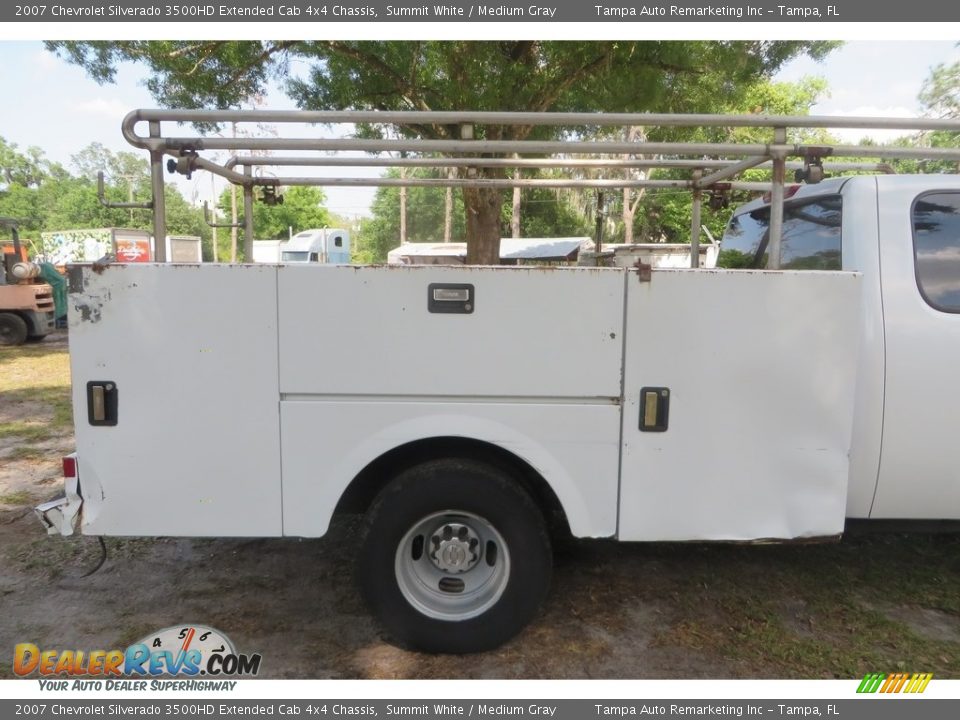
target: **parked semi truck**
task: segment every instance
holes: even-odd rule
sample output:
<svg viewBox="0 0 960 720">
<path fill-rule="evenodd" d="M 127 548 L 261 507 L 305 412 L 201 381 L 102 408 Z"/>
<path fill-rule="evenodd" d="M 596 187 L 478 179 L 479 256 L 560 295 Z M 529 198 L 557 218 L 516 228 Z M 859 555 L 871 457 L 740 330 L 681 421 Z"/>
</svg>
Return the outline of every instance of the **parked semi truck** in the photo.
<svg viewBox="0 0 960 720">
<path fill-rule="evenodd" d="M 315 263 L 350 264 L 350 233 L 344 229 L 330 228 L 304 230 L 294 235 L 287 241 L 273 240 L 261 240 L 253 242 L 253 261 L 260 263 Z"/>
<path fill-rule="evenodd" d="M 574 536 L 637 541 L 778 541 L 839 537 L 848 518 L 960 519 L 960 451 L 951 440 L 959 392 L 950 375 L 960 289 L 959 178 L 955 176 L 857 177 L 803 188 L 783 202 L 782 163 L 789 145 L 755 148 L 775 155 L 772 197 L 738 209 L 723 239 L 723 260 L 738 269 L 567 268 L 447 266 L 360 267 L 314 264 L 222 266 L 132 265 L 74 266 L 69 270 L 71 357 L 77 452 L 64 461 L 66 496 L 36 509 L 49 533 L 109 536 L 324 536 L 336 511 L 363 511 L 367 518 L 352 547 L 362 592 L 389 635 L 404 644 L 432 651 L 463 652 L 496 647 L 533 619 L 547 591 L 551 572 L 550 523 L 555 520 Z M 143 121 L 225 121 L 248 116 L 216 112 L 136 111 L 124 127 Z M 244 322 L 241 330 L 214 317 L 225 296 Z M 143 146 L 177 152 L 184 138 L 157 139 L 155 131 Z M 331 122 L 329 113 L 297 114 L 296 122 Z M 576 115 L 574 125 L 605 123 Z M 380 112 L 370 121 L 395 122 Z"/>
<path fill-rule="evenodd" d="M 350 264 L 350 245 L 349 234 L 346 230 L 334 228 L 304 230 L 292 236 L 289 241 L 280 244 L 280 262 L 288 263 L 299 262 L 307 262 L 337 264 Z"/>
</svg>

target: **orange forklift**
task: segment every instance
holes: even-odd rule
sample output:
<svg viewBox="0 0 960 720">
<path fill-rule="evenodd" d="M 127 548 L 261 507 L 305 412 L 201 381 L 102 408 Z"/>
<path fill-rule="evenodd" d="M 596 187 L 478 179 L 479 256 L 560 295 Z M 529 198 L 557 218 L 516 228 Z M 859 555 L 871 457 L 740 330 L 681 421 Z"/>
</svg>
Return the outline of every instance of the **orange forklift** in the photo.
<svg viewBox="0 0 960 720">
<path fill-rule="evenodd" d="M 12 237 L 12 245 L 3 244 L 2 249 L 2 262 L 0 266 L 0 346 L 19 345 L 29 340 L 36 341 L 43 338 L 55 328 L 55 308 L 53 287 L 41 278 L 41 269 L 39 265 L 28 261 L 26 251 L 21 245 L 16 221 L 6 218 L 0 218 L 0 230 L 9 229 Z"/>
</svg>

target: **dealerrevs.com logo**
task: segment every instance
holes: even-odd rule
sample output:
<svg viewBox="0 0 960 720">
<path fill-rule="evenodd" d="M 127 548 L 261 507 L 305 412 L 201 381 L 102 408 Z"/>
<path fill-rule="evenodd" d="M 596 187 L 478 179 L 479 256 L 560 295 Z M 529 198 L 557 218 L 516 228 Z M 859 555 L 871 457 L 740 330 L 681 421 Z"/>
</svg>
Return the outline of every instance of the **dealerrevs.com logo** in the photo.
<svg viewBox="0 0 960 720">
<path fill-rule="evenodd" d="M 194 679 L 201 676 L 211 678 L 256 676 L 260 670 L 261 654 L 237 654 L 233 644 L 225 634 L 213 628 L 195 624 L 186 624 L 166 628 L 151 634 L 124 649 L 98 650 L 71 650 L 43 649 L 32 643 L 18 643 L 14 649 L 13 671 L 17 677 L 26 677 L 36 674 L 43 678 L 77 678 L 72 687 L 78 689 L 95 689 L 81 679 L 145 678 L 169 677 Z M 144 682 L 132 687 L 126 683 L 110 682 L 110 689 L 146 689 Z M 67 689 L 68 681 L 60 681 L 55 689 Z"/>
</svg>

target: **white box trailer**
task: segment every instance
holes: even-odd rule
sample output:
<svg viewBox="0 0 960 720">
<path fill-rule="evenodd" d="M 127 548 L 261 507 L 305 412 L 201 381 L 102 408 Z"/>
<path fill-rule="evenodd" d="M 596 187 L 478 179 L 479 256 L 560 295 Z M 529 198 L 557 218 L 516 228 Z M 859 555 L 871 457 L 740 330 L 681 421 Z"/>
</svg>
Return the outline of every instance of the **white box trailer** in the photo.
<svg viewBox="0 0 960 720">
<path fill-rule="evenodd" d="M 167 261 L 175 263 L 198 263 L 202 262 L 202 242 L 200 236 L 174 235 L 167 235 L 165 239 L 165 245 Z"/>
<path fill-rule="evenodd" d="M 256 263 L 271 263 L 275 264 L 280 262 L 281 253 L 280 249 L 281 245 L 284 241 L 278 240 L 257 240 L 252 243 L 253 251 L 252 261 Z"/>
<path fill-rule="evenodd" d="M 124 228 L 93 228 L 87 229 L 48 231 L 41 233 L 40 251 L 38 256 L 44 261 L 61 266 L 72 263 L 95 262 L 109 255 L 115 256 L 118 262 L 149 262 L 152 258 L 152 238 L 150 233 L 144 230 Z"/>
<path fill-rule="evenodd" d="M 95 262 L 109 255 L 113 255 L 118 263 L 151 262 L 155 255 L 154 239 L 148 231 L 122 228 L 98 228 L 89 229 L 41 232 L 40 257 L 44 260 L 60 266 L 74 263 Z M 200 236 L 174 235 L 165 235 L 165 258 L 171 262 L 202 263 L 202 246 Z"/>
</svg>

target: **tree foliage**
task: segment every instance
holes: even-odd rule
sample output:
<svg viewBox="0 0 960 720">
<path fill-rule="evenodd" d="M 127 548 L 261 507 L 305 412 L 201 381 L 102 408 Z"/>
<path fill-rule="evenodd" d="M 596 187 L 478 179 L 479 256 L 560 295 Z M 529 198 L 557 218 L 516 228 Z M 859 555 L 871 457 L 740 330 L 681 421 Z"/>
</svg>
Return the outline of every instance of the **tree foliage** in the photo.
<svg viewBox="0 0 960 720">
<path fill-rule="evenodd" d="M 933 68 L 924 83 L 918 97 L 926 115 L 936 118 L 947 119 L 960 119 L 960 60 L 951 64 L 942 63 Z M 955 147 L 960 139 L 960 133 L 948 131 L 934 131 L 917 140 L 928 147 Z M 948 169 L 945 163 L 940 163 L 937 168 L 924 167 L 929 172 L 943 171 L 956 172 L 958 167 L 955 162 Z"/>
<path fill-rule="evenodd" d="M 919 99 L 926 113 L 932 117 L 941 118 L 960 118 L 960 60 L 951 64 L 942 63 L 933 68 L 924 83 L 919 95 Z"/>
<path fill-rule="evenodd" d="M 286 239 L 291 231 L 295 233 L 308 229 L 329 227 L 331 220 L 330 214 L 324 206 L 325 196 L 320 188 L 308 186 L 297 186 L 281 189 L 280 193 L 283 197 L 283 204 L 271 205 L 258 201 L 254 201 L 254 237 L 259 240 L 270 239 Z M 227 187 L 220 196 L 218 206 L 222 217 L 231 217 L 231 190 Z M 240 202 L 242 216 L 242 198 Z"/>
<path fill-rule="evenodd" d="M 108 227 L 152 229 L 149 211 L 103 207 L 97 196 L 96 172 L 105 171 L 105 196 L 113 201 L 146 201 L 151 197 L 147 162 L 134 154 L 125 152 L 115 153 L 94 142 L 73 156 L 72 163 L 78 174 L 72 173 L 60 165 L 48 161 L 40 149 L 32 148 L 22 154 L 16 146 L 0 138 L 6 181 L 0 188 L 0 215 L 18 219 L 24 239 L 35 238 L 44 231 Z M 165 192 L 169 233 L 173 234 L 196 235 L 202 238 L 205 254 L 209 255 L 209 229 L 204 222 L 200 211 L 188 203 L 173 185 L 166 185 Z M 7 168 L 13 169 L 8 177 Z"/>
<path fill-rule="evenodd" d="M 689 242 L 692 195 L 690 191 L 681 189 L 666 189 L 642 192 L 636 200 L 637 207 L 633 217 L 633 242 Z M 810 109 L 827 91 L 826 82 L 821 78 L 806 77 L 795 83 L 760 80 L 742 89 L 742 95 L 717 109 L 721 113 L 767 115 L 808 115 Z M 646 135 L 651 140 L 671 141 L 767 143 L 772 141 L 771 129 L 765 128 L 740 127 L 736 128 L 676 128 L 658 129 Z M 701 221 L 718 240 L 731 213 L 727 205 L 712 207 L 705 200 L 701 209 Z M 790 142 L 827 143 L 833 139 L 822 130 L 796 130 Z M 685 179 L 690 177 L 689 170 L 662 169 L 647 172 L 645 176 L 657 179 Z M 608 221 L 605 242 L 622 242 L 627 234 L 623 223 Z M 624 194 L 612 195 L 606 210 L 608 218 L 623 218 L 622 205 Z M 745 172 L 741 179 L 752 181 L 770 181 L 770 171 L 758 169 Z M 749 193 L 739 193 L 730 199 L 732 205 L 749 198 Z"/>
<path fill-rule="evenodd" d="M 36 187 L 44 176 L 46 172 L 46 164 L 41 150 L 33 146 L 21 152 L 14 143 L 9 143 L 0 136 L 0 183 L 7 186 L 16 184 L 26 187 Z"/>
<path fill-rule="evenodd" d="M 791 58 L 803 53 L 822 59 L 837 43 L 797 41 L 694 41 L 672 42 L 630 41 L 582 42 L 513 41 L 488 42 L 382 41 L 187 41 L 55 41 L 46 46 L 81 67 L 100 82 L 112 80 L 118 63 L 128 61 L 145 64 L 151 73 L 147 89 L 165 106 L 192 108 L 228 108 L 265 91 L 270 78 L 285 78 L 287 93 L 304 109 L 603 111 L 711 112 L 729 106 L 756 80 L 769 76 Z M 494 262 L 497 256 L 503 195 L 494 188 L 464 190 L 468 262 Z M 583 129 L 505 125 L 477 128 L 479 138 L 500 139 L 559 136 Z M 417 125 L 389 129 L 403 135 L 443 139 L 460 137 L 458 128 L 442 125 Z M 360 133 L 379 136 L 387 129 L 367 126 Z M 290 70 L 305 62 L 308 69 L 302 74 Z M 499 178 L 501 172 L 490 170 L 485 176 Z"/>
</svg>

